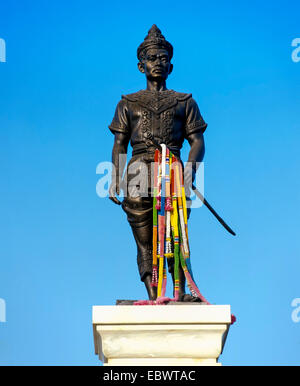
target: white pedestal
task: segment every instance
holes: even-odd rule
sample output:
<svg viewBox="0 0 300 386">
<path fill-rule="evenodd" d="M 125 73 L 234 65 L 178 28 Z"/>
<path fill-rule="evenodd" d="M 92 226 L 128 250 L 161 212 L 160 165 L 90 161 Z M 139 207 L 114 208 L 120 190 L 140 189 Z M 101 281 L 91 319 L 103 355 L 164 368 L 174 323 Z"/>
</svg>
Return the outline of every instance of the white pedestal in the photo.
<svg viewBox="0 0 300 386">
<path fill-rule="evenodd" d="M 218 359 L 223 349 L 231 321 L 230 305 L 194 305 L 139 306 L 93 306 L 93 325 L 95 352 L 104 365 L 128 365 L 132 366 L 143 365 L 220 365 Z"/>
</svg>

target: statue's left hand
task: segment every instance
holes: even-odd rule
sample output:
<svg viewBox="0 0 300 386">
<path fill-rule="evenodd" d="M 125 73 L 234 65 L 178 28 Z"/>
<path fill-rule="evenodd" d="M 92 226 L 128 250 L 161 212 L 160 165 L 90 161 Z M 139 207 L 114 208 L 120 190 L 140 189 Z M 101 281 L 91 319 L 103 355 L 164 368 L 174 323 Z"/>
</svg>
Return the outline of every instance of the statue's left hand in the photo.
<svg viewBox="0 0 300 386">
<path fill-rule="evenodd" d="M 120 205 L 121 205 L 121 203 L 116 196 L 120 194 L 120 188 L 118 183 L 112 182 L 109 189 L 109 199 L 115 203 L 115 204 Z"/>
</svg>

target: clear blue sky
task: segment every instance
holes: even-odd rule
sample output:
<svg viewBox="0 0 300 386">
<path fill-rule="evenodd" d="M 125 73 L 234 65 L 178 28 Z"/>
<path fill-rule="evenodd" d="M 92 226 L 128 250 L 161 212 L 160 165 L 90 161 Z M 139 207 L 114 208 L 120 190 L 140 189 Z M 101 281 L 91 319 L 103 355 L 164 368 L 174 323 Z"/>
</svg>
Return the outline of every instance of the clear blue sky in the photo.
<svg viewBox="0 0 300 386">
<path fill-rule="evenodd" d="M 292 61 L 292 40 L 299 37 L 299 1 L 173 1 L 168 3 L 159 1 L 25 1 L 2 2 L 0 6 L 0 37 L 6 41 L 6 63 L 0 63 L 0 159 L 1 181 L 0 219 L 1 241 L 0 298 L 6 300 L 7 323 L 0 323 L 0 363 L 20 365 L 98 365 L 98 358 L 94 355 L 91 318 L 92 305 L 111 305 L 118 299 L 145 298 L 145 290 L 138 277 L 135 245 L 123 211 L 108 200 L 96 196 L 96 167 L 99 162 L 110 160 L 113 137 L 107 128 L 121 94 L 137 91 L 145 86 L 144 77 L 137 70 L 136 49 L 154 22 L 174 47 L 174 70 L 167 87 L 180 91 L 193 93 L 207 122 L 205 166 L 205 192 L 208 199 L 237 232 L 237 238 L 228 235 L 204 207 L 193 211 L 189 225 L 194 275 L 202 293 L 214 304 L 230 304 L 238 322 L 231 328 L 221 360 L 224 365 L 300 365 L 300 324 L 292 321 L 292 299 L 300 297 L 299 276 L 299 222 L 300 64 Z M 187 144 L 182 154 L 185 160 L 189 151 Z"/>
</svg>

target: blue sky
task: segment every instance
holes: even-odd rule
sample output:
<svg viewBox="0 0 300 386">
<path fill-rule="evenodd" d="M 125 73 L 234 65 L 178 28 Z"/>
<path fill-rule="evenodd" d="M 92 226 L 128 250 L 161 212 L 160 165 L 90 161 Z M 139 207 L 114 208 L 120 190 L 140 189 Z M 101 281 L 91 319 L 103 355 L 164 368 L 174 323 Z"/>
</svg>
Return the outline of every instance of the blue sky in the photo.
<svg viewBox="0 0 300 386">
<path fill-rule="evenodd" d="M 299 117 L 300 63 L 292 61 L 292 39 L 300 38 L 299 21 L 300 4 L 296 1 L 174 1 L 168 4 L 157 1 L 148 2 L 52 1 L 24 1 L 0 3 L 0 38 L 6 42 L 6 63 L 0 62 L 0 157 L 1 183 L 0 218 L 1 240 L 0 298 L 6 302 L 6 323 L 0 323 L 0 364 L 19 365 L 96 365 L 100 363 L 93 351 L 91 315 L 92 305 L 111 305 L 118 299 L 145 298 L 145 290 L 138 277 L 135 246 L 124 212 L 111 202 L 96 195 L 97 169 L 98 162 L 110 160 L 113 137 L 107 128 L 121 94 L 133 92 L 145 87 L 145 80 L 137 69 L 136 49 L 155 22 L 174 47 L 174 70 L 168 81 L 168 88 L 193 94 L 207 123 L 205 166 L 205 192 L 208 199 L 239 235 L 235 238 L 225 232 L 204 206 L 193 211 L 189 225 L 193 271 L 201 292 L 213 304 L 230 304 L 238 322 L 232 326 L 221 360 L 224 365 L 294 365 L 300 363 L 300 324 L 292 321 L 292 300 L 300 297 L 299 278 L 299 163 L 300 121 Z M 188 144 L 183 149 L 183 160 L 188 156 Z"/>
</svg>

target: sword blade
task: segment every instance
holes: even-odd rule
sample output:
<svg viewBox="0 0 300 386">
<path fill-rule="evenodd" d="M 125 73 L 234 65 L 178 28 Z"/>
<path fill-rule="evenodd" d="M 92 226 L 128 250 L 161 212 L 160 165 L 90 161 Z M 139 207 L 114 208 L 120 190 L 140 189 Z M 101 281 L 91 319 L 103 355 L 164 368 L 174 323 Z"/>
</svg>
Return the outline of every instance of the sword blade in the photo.
<svg viewBox="0 0 300 386">
<path fill-rule="evenodd" d="M 197 196 L 210 211 L 223 226 L 228 232 L 234 236 L 236 236 L 236 234 L 228 225 L 218 214 L 212 207 L 205 198 L 197 189 L 194 185 L 192 185 L 192 189 L 195 193 Z"/>
</svg>

